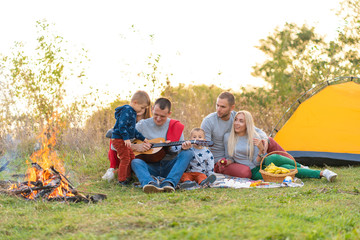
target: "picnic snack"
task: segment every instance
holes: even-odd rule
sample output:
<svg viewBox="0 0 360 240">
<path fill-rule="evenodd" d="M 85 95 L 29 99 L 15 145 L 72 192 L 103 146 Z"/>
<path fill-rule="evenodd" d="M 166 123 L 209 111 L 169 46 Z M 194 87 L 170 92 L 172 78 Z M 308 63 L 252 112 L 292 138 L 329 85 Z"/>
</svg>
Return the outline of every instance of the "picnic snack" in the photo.
<svg viewBox="0 0 360 240">
<path fill-rule="evenodd" d="M 290 171 L 291 170 L 282 167 L 278 167 L 273 163 L 271 163 L 271 164 L 267 166 L 264 170 L 267 172 L 275 174 L 280 174 L 289 173 Z"/>
<path fill-rule="evenodd" d="M 263 181 L 262 180 L 259 180 L 251 182 L 250 187 L 253 187 L 260 186 Z"/>
<path fill-rule="evenodd" d="M 221 160 L 220 158 L 220 164 L 223 165 L 227 165 L 227 159 L 226 158 L 222 158 Z"/>
</svg>

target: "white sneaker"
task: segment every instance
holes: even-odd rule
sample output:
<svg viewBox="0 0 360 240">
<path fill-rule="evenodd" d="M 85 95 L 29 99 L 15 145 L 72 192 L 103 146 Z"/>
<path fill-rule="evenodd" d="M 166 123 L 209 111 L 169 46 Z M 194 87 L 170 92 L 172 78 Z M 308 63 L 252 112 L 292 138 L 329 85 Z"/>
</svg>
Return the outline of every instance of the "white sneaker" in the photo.
<svg viewBox="0 0 360 240">
<path fill-rule="evenodd" d="M 114 174 L 114 168 L 109 168 L 106 172 L 102 177 L 103 180 L 108 180 L 109 182 L 114 179 L 115 175 Z"/>
<path fill-rule="evenodd" d="M 324 177 L 330 182 L 336 181 L 335 180 L 337 176 L 337 174 L 327 169 L 326 169 L 324 170 L 323 171 L 323 177 Z"/>
</svg>

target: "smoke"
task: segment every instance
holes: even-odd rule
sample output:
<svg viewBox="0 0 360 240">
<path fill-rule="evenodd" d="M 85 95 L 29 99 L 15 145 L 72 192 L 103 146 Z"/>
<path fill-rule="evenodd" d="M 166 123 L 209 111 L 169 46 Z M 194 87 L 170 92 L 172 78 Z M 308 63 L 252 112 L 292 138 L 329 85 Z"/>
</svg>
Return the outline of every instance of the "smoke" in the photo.
<svg viewBox="0 0 360 240">
<path fill-rule="evenodd" d="M 16 180 L 17 177 L 23 177 L 23 175 L 15 175 L 18 164 L 17 163 L 20 156 L 20 154 L 18 151 L 18 146 L 20 142 L 21 141 L 15 140 L 14 140 L 12 136 L 9 133 L 5 138 L 3 142 L 3 153 L 1 153 L 0 160 L 0 180 Z"/>
</svg>

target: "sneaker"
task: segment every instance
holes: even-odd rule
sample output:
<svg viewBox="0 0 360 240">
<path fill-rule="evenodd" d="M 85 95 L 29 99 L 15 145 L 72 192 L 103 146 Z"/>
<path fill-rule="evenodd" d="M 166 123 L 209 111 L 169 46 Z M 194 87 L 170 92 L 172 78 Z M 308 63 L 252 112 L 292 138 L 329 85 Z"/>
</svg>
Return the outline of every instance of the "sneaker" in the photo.
<svg viewBox="0 0 360 240">
<path fill-rule="evenodd" d="M 208 186 L 212 183 L 215 182 L 216 178 L 217 177 L 213 174 L 211 175 L 201 182 L 200 185 L 201 186 L 203 187 Z"/>
<path fill-rule="evenodd" d="M 326 169 L 324 170 L 323 171 L 323 175 L 322 173 L 323 177 L 324 177 L 330 182 L 336 181 L 335 180 L 337 176 L 337 174 L 327 169 Z"/>
<path fill-rule="evenodd" d="M 146 193 L 156 193 L 164 191 L 162 190 L 164 189 L 160 188 L 158 184 L 154 182 L 149 182 L 149 183 L 143 186 L 143 191 Z"/>
<path fill-rule="evenodd" d="M 186 181 L 182 183 L 181 183 L 179 187 L 181 188 L 179 189 L 188 189 L 196 186 L 197 185 L 196 182 L 192 181 Z"/>
<path fill-rule="evenodd" d="M 165 192 L 175 192 L 175 188 L 173 186 L 170 182 L 166 181 L 167 182 L 162 182 L 160 186 L 163 190 Z"/>
<path fill-rule="evenodd" d="M 109 182 L 114 179 L 114 168 L 109 168 L 106 172 L 102 177 L 103 180 L 108 180 Z"/>
</svg>

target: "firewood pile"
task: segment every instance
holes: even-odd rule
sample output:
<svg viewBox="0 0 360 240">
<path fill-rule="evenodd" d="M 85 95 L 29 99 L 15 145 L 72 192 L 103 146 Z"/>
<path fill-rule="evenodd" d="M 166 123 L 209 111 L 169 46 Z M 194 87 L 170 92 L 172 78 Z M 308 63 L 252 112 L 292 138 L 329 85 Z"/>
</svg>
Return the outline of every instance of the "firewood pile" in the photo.
<svg viewBox="0 0 360 240">
<path fill-rule="evenodd" d="M 58 171 L 52 166 L 48 169 L 44 169 L 37 163 L 32 163 L 32 169 L 31 173 L 33 176 L 24 175 L 26 178 L 31 180 L 21 182 L 9 181 L 0 181 L 0 193 L 16 196 L 29 200 L 44 200 L 52 201 L 75 202 L 95 203 L 102 200 L 106 199 L 106 194 L 94 194 L 77 191 L 73 186 L 73 185 L 67 177 Z"/>
<path fill-rule="evenodd" d="M 47 124 L 39 135 L 38 140 L 40 147 L 37 151 L 33 152 L 30 158 L 31 161 L 24 177 L 24 182 L 0 181 L 0 193 L 16 196 L 30 200 L 34 200 L 45 199 L 51 201 L 80 202 L 93 203 L 106 199 L 106 195 L 102 194 L 94 194 L 77 191 L 74 186 L 65 175 L 65 169 L 62 160 L 58 157 L 56 149 L 56 136 L 60 132 L 58 127 L 62 126 L 59 113 L 55 112 L 52 117 L 48 119 Z M 10 162 L 8 160 L 4 165 L 0 167 L 0 172 L 4 170 Z M 26 163 L 30 163 L 27 159 Z"/>
</svg>

